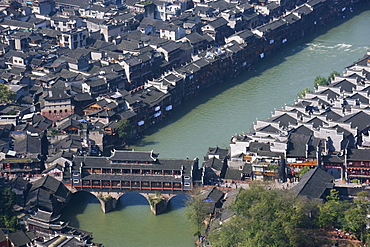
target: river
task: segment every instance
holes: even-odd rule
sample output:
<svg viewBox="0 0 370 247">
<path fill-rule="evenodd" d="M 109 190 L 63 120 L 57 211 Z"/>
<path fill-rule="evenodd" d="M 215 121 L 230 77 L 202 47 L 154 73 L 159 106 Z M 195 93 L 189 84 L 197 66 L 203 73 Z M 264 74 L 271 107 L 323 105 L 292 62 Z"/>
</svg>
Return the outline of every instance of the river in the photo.
<svg viewBox="0 0 370 247">
<path fill-rule="evenodd" d="M 292 104 L 298 93 L 304 88 L 309 87 L 313 88 L 313 80 L 318 74 L 326 77 L 333 71 L 343 72 L 344 68 L 363 56 L 370 47 L 369 38 L 370 2 L 360 8 L 367 10 L 351 17 L 347 17 L 324 28 L 320 32 L 295 42 L 274 55 L 263 58 L 261 62 L 255 65 L 254 70 L 240 75 L 235 79 L 220 84 L 199 95 L 199 97 L 178 108 L 160 124 L 149 130 L 143 139 L 130 148 L 137 150 L 153 150 L 160 153 L 159 158 L 188 158 L 203 157 L 209 148 L 217 146 L 227 149 L 232 134 L 252 131 L 253 123 L 256 119 L 268 119 L 275 108 L 280 108 L 287 104 Z M 95 241 L 110 247 L 135 246 L 187 247 L 194 246 L 193 238 L 189 223 L 184 216 L 183 197 L 179 196 L 174 198 L 171 204 L 175 207 L 167 213 L 156 216 L 152 214 L 144 197 L 134 193 L 129 193 L 123 196 L 115 211 L 105 214 L 101 211 L 99 202 L 92 196 L 86 193 L 77 193 L 64 211 L 62 219 L 70 221 L 70 225 L 92 232 Z"/>
</svg>

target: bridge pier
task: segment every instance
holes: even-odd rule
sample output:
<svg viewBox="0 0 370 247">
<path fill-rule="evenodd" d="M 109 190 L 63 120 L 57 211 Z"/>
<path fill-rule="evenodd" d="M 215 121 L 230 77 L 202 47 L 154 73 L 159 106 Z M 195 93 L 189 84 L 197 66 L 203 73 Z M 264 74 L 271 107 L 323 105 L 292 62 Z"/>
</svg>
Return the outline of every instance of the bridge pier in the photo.
<svg viewBox="0 0 370 247">
<path fill-rule="evenodd" d="M 152 211 L 154 215 L 157 215 L 163 213 L 167 208 L 169 200 L 173 197 L 177 195 L 175 194 L 161 194 L 161 192 L 151 192 L 149 193 L 138 193 L 140 194 L 146 198 L 149 203 L 151 211 Z M 122 192 L 93 192 L 89 192 L 96 197 L 99 201 L 101 205 L 101 208 L 104 213 L 107 213 L 113 211 L 116 207 L 120 198 L 124 193 Z"/>
<path fill-rule="evenodd" d="M 146 197 L 150 205 L 150 208 L 154 215 L 157 215 L 163 213 L 167 208 L 169 200 L 174 196 L 172 195 L 167 195 L 169 194 L 163 195 L 159 193 L 157 193 L 153 195 L 149 195 L 141 194 L 145 197 Z"/>
<path fill-rule="evenodd" d="M 101 205 L 101 208 L 104 213 L 107 213 L 115 209 L 117 205 L 119 198 L 123 193 L 111 192 L 91 192 L 99 201 Z"/>
</svg>

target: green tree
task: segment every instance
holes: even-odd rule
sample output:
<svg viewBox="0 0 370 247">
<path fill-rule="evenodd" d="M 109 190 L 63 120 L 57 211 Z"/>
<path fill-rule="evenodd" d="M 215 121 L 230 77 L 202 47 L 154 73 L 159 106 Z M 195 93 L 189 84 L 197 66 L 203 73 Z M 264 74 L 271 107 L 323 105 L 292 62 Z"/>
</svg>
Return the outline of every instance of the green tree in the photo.
<svg viewBox="0 0 370 247">
<path fill-rule="evenodd" d="M 217 228 L 213 230 L 209 236 L 208 240 L 212 243 L 212 246 L 216 247 L 220 246 L 221 247 L 234 246 L 238 246 L 240 243 L 248 241 L 246 235 L 241 229 L 247 228 L 248 221 L 243 218 L 239 217 L 235 218 L 232 218 L 229 222 L 225 223 L 220 227 Z"/>
<path fill-rule="evenodd" d="M 359 239 L 364 242 L 367 242 L 368 238 L 368 234 L 367 225 L 369 223 L 367 215 L 368 215 L 368 208 L 370 205 L 369 201 L 367 199 L 367 192 L 363 191 L 364 192 L 359 192 L 351 205 L 351 207 L 344 212 L 345 223 L 344 224 L 344 229 L 352 233 Z"/>
<path fill-rule="evenodd" d="M 296 197 L 291 191 L 274 190 L 262 183 L 251 183 L 249 189 L 240 191 L 235 202 L 232 207 L 237 215 L 219 227 L 211 231 L 209 238 L 212 246 L 219 246 L 226 247 L 231 246 L 259 246 L 263 247 L 268 246 L 314 246 L 315 241 L 299 228 L 310 227 L 314 225 L 308 222 L 314 222 L 313 217 L 313 213 L 317 207 L 317 203 L 306 203 L 306 199 L 300 197 Z"/>
<path fill-rule="evenodd" d="M 205 226 L 204 222 L 208 214 L 208 212 L 207 214 L 208 208 L 206 202 L 197 194 L 192 197 L 192 198 L 188 200 L 187 205 L 186 203 L 185 217 L 190 220 L 192 227 L 194 231 L 194 235 L 200 237 L 198 236 L 204 235 L 205 231 Z"/>
<path fill-rule="evenodd" d="M 6 104 L 7 103 L 14 102 L 16 97 L 16 94 L 8 89 L 3 83 L 0 83 L 0 103 Z"/>
<path fill-rule="evenodd" d="M 339 192 L 334 189 L 330 191 L 330 194 L 326 198 L 327 201 L 323 204 L 320 207 L 318 219 L 318 225 L 321 227 L 336 227 L 341 228 L 345 220 L 344 217 L 344 212 L 348 209 L 350 205 L 348 201 L 341 201 L 339 196 Z"/>
<path fill-rule="evenodd" d="M 13 230 L 17 228 L 17 220 L 14 214 L 15 214 L 13 208 L 13 207 L 15 203 L 15 196 L 14 191 L 13 193 L 9 187 L 1 189 L 0 194 L 0 227 L 7 228 L 11 230 Z"/>
<path fill-rule="evenodd" d="M 334 72 L 331 72 L 327 79 L 328 83 L 329 83 L 333 80 L 335 76 L 340 76 L 340 73 L 336 71 L 332 71 Z"/>
<path fill-rule="evenodd" d="M 305 173 L 311 170 L 309 166 L 304 166 L 304 167 L 300 169 L 297 173 L 297 176 L 300 177 Z"/>
<path fill-rule="evenodd" d="M 307 87 L 307 88 L 302 89 L 302 91 L 296 95 L 298 96 L 296 97 L 301 98 L 303 97 L 307 94 L 305 93 L 312 93 L 312 90 L 311 89 Z"/>
<path fill-rule="evenodd" d="M 321 76 L 316 76 L 316 78 L 314 80 L 314 88 L 317 89 L 319 85 L 329 85 L 329 82 L 325 77 Z"/>
<path fill-rule="evenodd" d="M 126 119 L 121 119 L 117 124 L 115 128 L 116 133 L 117 133 L 120 138 L 125 139 L 131 135 L 133 130 L 132 126 L 128 120 Z"/>
</svg>

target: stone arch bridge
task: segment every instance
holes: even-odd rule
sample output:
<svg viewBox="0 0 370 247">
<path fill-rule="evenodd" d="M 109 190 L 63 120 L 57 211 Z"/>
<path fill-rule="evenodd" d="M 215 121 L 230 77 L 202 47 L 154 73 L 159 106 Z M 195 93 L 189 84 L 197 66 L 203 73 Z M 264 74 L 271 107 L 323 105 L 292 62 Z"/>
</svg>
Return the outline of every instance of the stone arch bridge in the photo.
<svg viewBox="0 0 370 247">
<path fill-rule="evenodd" d="M 137 193 L 146 198 L 149 203 L 151 211 L 156 215 L 160 214 L 166 210 L 169 202 L 172 198 L 180 194 L 185 194 L 190 196 L 191 192 L 190 190 L 180 191 L 164 191 L 156 190 L 158 191 L 148 190 L 124 190 L 114 191 L 107 189 L 88 189 L 86 188 L 82 189 L 78 189 L 71 187 L 69 187 L 72 193 L 83 192 L 87 192 L 95 196 L 99 201 L 101 205 L 101 208 L 104 213 L 107 213 L 115 209 L 120 198 L 122 196 L 127 193 L 132 192 Z"/>
</svg>

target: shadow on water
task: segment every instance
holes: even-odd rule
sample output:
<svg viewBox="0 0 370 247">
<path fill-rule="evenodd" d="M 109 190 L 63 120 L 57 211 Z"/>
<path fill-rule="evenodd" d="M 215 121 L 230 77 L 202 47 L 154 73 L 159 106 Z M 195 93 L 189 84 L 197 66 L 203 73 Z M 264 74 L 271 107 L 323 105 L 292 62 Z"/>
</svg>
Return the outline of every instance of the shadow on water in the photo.
<svg viewBox="0 0 370 247">
<path fill-rule="evenodd" d="M 115 211 L 118 211 L 124 209 L 125 207 L 143 205 L 148 205 L 149 208 L 149 203 L 145 197 L 138 193 L 134 192 L 129 192 L 127 193 L 126 193 L 120 197 L 119 202 L 116 207 Z"/>
<path fill-rule="evenodd" d="M 100 204 L 99 200 L 93 195 L 87 192 L 80 191 L 75 193 L 73 193 L 71 198 L 66 207 L 62 210 L 61 215 L 61 220 L 70 222 L 70 225 L 72 225 L 75 227 L 79 227 L 79 223 L 77 217 L 77 215 L 83 214 L 84 213 L 86 209 L 88 204 Z"/>
<path fill-rule="evenodd" d="M 124 210 L 124 208 L 132 206 L 145 205 L 149 207 L 149 203 L 147 199 L 142 195 L 138 193 L 134 192 L 128 192 L 121 196 L 117 205 L 114 211 L 117 211 Z M 163 213 L 166 213 L 173 210 L 177 210 L 186 207 L 186 202 L 189 200 L 190 196 L 186 194 L 178 194 L 169 200 L 167 208 Z"/>
<path fill-rule="evenodd" d="M 185 208 L 186 206 L 186 202 L 189 200 L 190 196 L 186 194 L 179 194 L 171 198 L 168 202 L 167 207 L 161 214 L 162 215 L 170 212 L 173 211 Z"/>
<path fill-rule="evenodd" d="M 308 47 L 310 42 L 314 41 L 314 39 L 329 32 L 332 29 L 346 22 L 365 11 L 370 10 L 370 1 L 360 5 L 361 9 L 357 9 L 352 13 L 347 13 L 346 18 L 339 18 L 327 25 L 320 28 L 314 32 L 306 35 L 306 36 L 290 43 L 286 46 L 277 51 L 272 54 L 267 56 L 254 64 L 252 70 L 243 72 L 233 79 L 228 79 L 205 90 L 200 92 L 198 96 L 186 102 L 179 106 L 168 116 L 160 122 L 144 131 L 143 136 L 149 136 L 157 132 L 161 129 L 172 123 L 177 121 L 193 110 L 195 108 L 206 103 L 224 92 L 238 85 L 246 82 L 251 78 L 259 76 L 266 70 L 282 64 L 290 57 L 302 51 Z M 158 144 L 158 142 L 150 141 L 146 141 L 142 138 L 133 142 L 132 145 L 143 147 L 150 145 Z M 266 81 L 265 83 L 270 83 Z"/>
<path fill-rule="evenodd" d="M 168 208 L 170 208 L 172 210 L 177 210 L 186 207 L 186 204 L 189 199 L 190 199 L 190 195 L 186 194 L 178 194 L 170 199 Z"/>
</svg>

